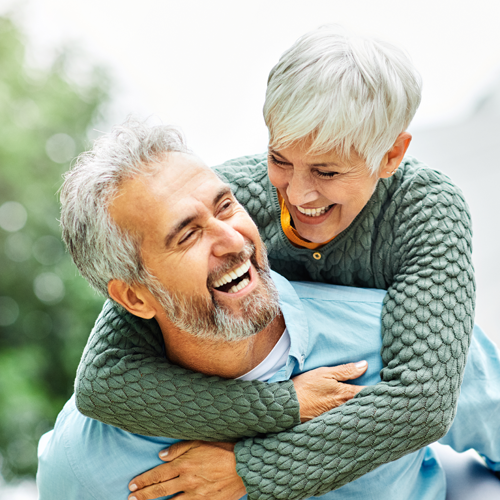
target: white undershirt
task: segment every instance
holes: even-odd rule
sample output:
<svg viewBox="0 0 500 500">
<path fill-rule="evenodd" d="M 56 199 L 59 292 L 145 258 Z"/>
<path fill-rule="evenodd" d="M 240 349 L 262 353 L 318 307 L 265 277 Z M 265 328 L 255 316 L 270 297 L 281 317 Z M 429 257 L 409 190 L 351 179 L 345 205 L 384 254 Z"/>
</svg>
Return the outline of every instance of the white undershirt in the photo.
<svg viewBox="0 0 500 500">
<path fill-rule="evenodd" d="M 245 374 L 236 378 L 243 380 L 252 380 L 267 381 L 286 364 L 290 348 L 290 336 L 286 328 L 282 335 L 267 357 L 257 366 Z"/>
</svg>

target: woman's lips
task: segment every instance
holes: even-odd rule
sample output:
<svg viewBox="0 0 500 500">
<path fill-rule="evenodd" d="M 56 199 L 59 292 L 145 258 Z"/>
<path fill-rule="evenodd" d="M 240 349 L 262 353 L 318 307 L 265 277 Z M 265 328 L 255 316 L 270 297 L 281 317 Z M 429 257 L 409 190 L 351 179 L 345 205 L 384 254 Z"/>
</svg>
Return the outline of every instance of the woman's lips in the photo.
<svg viewBox="0 0 500 500">
<path fill-rule="evenodd" d="M 336 205 L 337 204 L 332 204 L 328 210 L 324 214 L 317 216 L 309 216 L 300 212 L 296 206 L 292 206 L 292 216 L 295 221 L 298 221 L 304 224 L 315 225 L 320 224 L 326 220 L 329 216 Z"/>
</svg>

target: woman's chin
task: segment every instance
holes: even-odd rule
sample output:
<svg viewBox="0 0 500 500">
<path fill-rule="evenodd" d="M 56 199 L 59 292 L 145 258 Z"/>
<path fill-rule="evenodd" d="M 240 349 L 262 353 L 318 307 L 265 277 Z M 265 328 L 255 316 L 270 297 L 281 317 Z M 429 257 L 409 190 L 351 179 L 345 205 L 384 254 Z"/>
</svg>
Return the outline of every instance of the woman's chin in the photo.
<svg viewBox="0 0 500 500">
<path fill-rule="evenodd" d="M 297 211 L 295 207 L 293 219 L 296 231 L 298 232 L 301 238 L 313 243 L 322 243 L 327 241 L 334 237 L 338 232 L 337 224 L 333 217 L 335 205 L 325 214 L 318 217 L 309 217 Z"/>
<path fill-rule="evenodd" d="M 316 225 L 312 227 L 304 227 L 305 225 L 300 223 L 296 223 L 295 227 L 301 238 L 310 242 L 315 243 L 321 243 L 325 242 L 329 240 L 335 236 L 335 231 L 333 227 L 328 227 L 325 223 L 325 227 L 320 227 L 323 225 Z"/>
</svg>

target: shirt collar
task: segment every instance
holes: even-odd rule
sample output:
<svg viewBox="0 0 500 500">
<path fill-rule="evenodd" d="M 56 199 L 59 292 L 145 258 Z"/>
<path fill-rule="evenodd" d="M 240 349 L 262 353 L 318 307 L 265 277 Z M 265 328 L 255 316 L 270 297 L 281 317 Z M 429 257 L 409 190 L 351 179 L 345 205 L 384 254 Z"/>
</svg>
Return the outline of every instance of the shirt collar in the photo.
<svg viewBox="0 0 500 500">
<path fill-rule="evenodd" d="M 271 270 L 271 275 L 279 293 L 279 301 L 281 309 L 290 337 L 290 348 L 289 357 L 285 367 L 272 377 L 269 381 L 273 381 L 282 380 L 289 377 L 296 363 L 301 368 L 303 367 L 309 343 L 309 330 L 305 311 L 299 298 L 296 292 L 287 279 Z"/>
</svg>

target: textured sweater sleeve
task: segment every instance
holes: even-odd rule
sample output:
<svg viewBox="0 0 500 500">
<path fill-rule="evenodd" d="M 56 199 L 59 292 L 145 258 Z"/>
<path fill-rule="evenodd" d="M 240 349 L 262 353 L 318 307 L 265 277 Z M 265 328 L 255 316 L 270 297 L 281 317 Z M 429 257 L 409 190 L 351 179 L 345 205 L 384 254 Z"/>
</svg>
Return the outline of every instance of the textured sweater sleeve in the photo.
<svg viewBox="0 0 500 500">
<path fill-rule="evenodd" d="M 458 189 L 436 177 L 436 172 L 424 170 L 416 178 L 409 193 L 395 196 L 395 201 L 386 212 L 374 258 L 383 259 L 384 265 L 379 268 L 391 282 L 383 309 L 383 342 L 382 355 L 385 366 L 381 373 L 382 382 L 364 389 L 351 401 L 311 421 L 276 435 L 243 440 L 236 445 L 237 471 L 244 481 L 250 499 L 294 499 L 321 495 L 354 480 L 384 463 L 395 460 L 440 438 L 446 433 L 454 417 L 470 339 L 472 333 L 475 289 L 471 259 L 471 224 L 467 207 Z"/>
<path fill-rule="evenodd" d="M 253 436 L 259 433 L 279 432 L 300 422 L 299 406 L 292 381 L 270 384 L 257 381 L 249 382 L 204 376 L 169 363 L 164 354 L 163 338 L 155 320 L 146 321 L 132 315 L 107 300 L 90 336 L 78 369 L 75 385 L 76 404 L 80 412 L 90 417 L 133 433 L 187 439 L 202 439 L 210 441 L 232 440 L 244 436 Z"/>
</svg>

